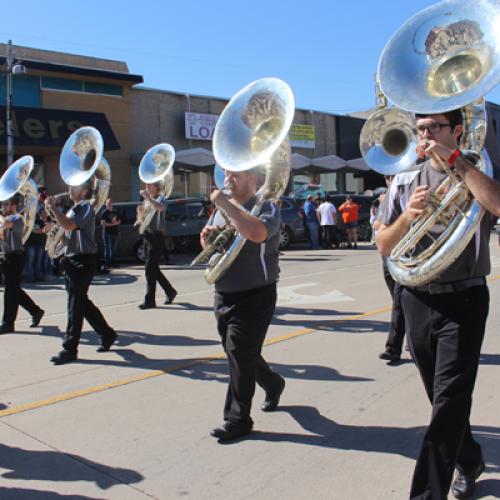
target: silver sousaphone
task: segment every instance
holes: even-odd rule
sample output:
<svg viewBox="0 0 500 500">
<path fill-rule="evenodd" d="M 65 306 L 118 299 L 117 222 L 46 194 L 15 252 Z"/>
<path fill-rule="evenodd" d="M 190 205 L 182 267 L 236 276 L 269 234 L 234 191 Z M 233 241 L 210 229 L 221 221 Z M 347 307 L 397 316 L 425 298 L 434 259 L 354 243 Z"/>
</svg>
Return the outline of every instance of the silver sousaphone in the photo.
<svg viewBox="0 0 500 500">
<path fill-rule="evenodd" d="M 276 78 L 263 78 L 247 85 L 231 98 L 217 122 L 214 133 L 213 150 L 217 164 L 224 170 L 242 172 L 259 167 L 265 175 L 264 183 L 257 192 L 257 198 L 254 206 L 249 213 L 258 217 L 264 202 L 278 200 L 287 186 L 291 165 L 291 151 L 287 137 L 295 112 L 295 103 L 292 91 L 286 83 Z M 194 265 L 208 260 L 204 277 L 209 285 L 219 280 L 231 266 L 247 240 L 228 222 L 216 237 L 191 264 Z"/>
<path fill-rule="evenodd" d="M 104 204 L 109 194 L 111 175 L 111 170 L 109 164 L 104 158 L 104 146 L 101 134 L 94 127 L 86 126 L 78 129 L 70 135 L 61 151 L 59 165 L 60 174 L 65 184 L 69 186 L 79 186 L 91 180 L 91 197 L 90 204 L 96 214 Z M 64 229 L 56 223 L 47 234 L 46 250 L 50 258 L 60 257 L 64 251 Z M 68 196 L 68 191 L 55 196 Z M 46 205 L 50 216 L 51 209 Z"/>
<path fill-rule="evenodd" d="M 420 11 L 395 33 L 386 46 L 379 60 L 377 76 L 382 95 L 397 107 L 378 110 L 367 122 L 360 137 L 360 146 L 365 160 L 373 169 L 385 174 L 398 174 L 414 164 L 416 137 L 413 114 L 437 114 L 461 108 L 464 119 L 464 130 L 461 141 L 462 150 L 469 150 L 481 158 L 476 166 L 488 175 L 492 176 L 492 167 L 486 151 L 482 151 L 486 134 L 486 117 L 483 96 L 500 82 L 500 4 L 495 0 L 477 0 L 471 3 L 460 0 L 446 0 Z M 393 250 L 388 261 L 389 270 L 396 281 L 407 286 L 419 286 L 431 282 L 456 260 L 469 243 L 479 226 L 485 211 L 472 196 L 464 182 L 448 169 L 449 176 L 433 195 L 429 210 L 413 224 L 409 232 Z M 424 237 L 432 241 L 422 253 L 417 251 L 417 245 Z M 438 223 L 445 229 L 436 237 L 429 233 Z"/>
<path fill-rule="evenodd" d="M 34 161 L 33 157 L 28 155 L 20 158 L 11 165 L 5 172 L 0 180 L 0 201 L 5 201 L 9 199 L 17 193 L 22 196 L 23 202 L 20 208 L 20 212 L 23 218 L 24 224 L 22 239 L 22 243 L 25 243 L 33 229 L 36 216 L 38 197 L 38 192 L 36 183 L 30 176 L 34 165 Z M 4 222 L 4 217 L 0 216 L 0 229 Z"/>
</svg>

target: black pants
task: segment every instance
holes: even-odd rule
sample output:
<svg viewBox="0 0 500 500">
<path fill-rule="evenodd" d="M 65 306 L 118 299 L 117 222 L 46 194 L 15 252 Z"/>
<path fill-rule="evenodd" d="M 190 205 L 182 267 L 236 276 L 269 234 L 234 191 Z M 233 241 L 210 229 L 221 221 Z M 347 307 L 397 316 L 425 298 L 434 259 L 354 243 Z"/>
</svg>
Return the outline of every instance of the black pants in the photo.
<svg viewBox="0 0 500 500">
<path fill-rule="evenodd" d="M 66 332 L 64 337 L 63 348 L 68 351 L 73 353 L 77 352 L 84 318 L 103 340 L 114 336 L 115 332 L 107 323 L 101 312 L 88 297 L 88 290 L 97 268 L 96 255 L 86 254 L 61 259 L 61 263 L 65 277 L 66 290 L 68 295 L 67 310 L 68 315 Z"/>
<path fill-rule="evenodd" d="M 5 254 L 5 260 L 2 267 L 2 271 L 5 279 L 4 302 L 4 310 L 2 323 L 5 325 L 13 325 L 16 319 L 19 306 L 23 307 L 32 317 L 41 310 L 21 287 L 21 279 L 22 273 L 25 263 L 25 256 L 24 252 L 9 252 Z"/>
<path fill-rule="evenodd" d="M 276 283 L 253 290 L 231 294 L 223 294 L 216 292 L 214 308 L 219 333 L 221 337 L 222 345 L 227 355 L 229 367 L 229 381 L 224 410 L 224 421 L 240 424 L 253 424 L 250 414 L 252 399 L 254 395 L 256 382 L 268 393 L 277 392 L 281 385 L 281 376 L 271 370 L 261 354 L 262 348 L 268 328 L 274 313 L 276 301 Z"/>
<path fill-rule="evenodd" d="M 175 294 L 175 290 L 160 269 L 160 262 L 165 250 L 165 236 L 160 232 L 148 232 L 144 234 L 145 240 L 145 274 L 147 285 L 145 299 L 145 303 L 150 304 L 156 304 L 156 283 L 158 282 L 164 291 L 168 298 Z"/>
<path fill-rule="evenodd" d="M 468 474 L 476 469 L 482 461 L 481 447 L 472 438 L 469 420 L 473 393 L 489 305 L 489 293 L 487 285 L 468 288 L 461 292 L 434 295 L 424 292 L 413 291 L 403 286 L 402 298 L 411 350 L 425 387 L 428 397 L 432 404 L 432 416 L 424 437 L 415 468 L 410 495 L 411 499 L 439 500 L 447 498 L 455 467 Z"/>
<path fill-rule="evenodd" d="M 321 225 L 321 236 L 322 234 L 321 240 L 323 248 L 328 248 L 333 245 L 338 248 L 341 242 L 341 238 L 335 225 Z"/>
<path fill-rule="evenodd" d="M 405 318 L 403 308 L 401 301 L 402 286 L 393 279 L 385 264 L 384 263 L 383 268 L 385 281 L 391 295 L 392 299 L 391 319 L 389 333 L 385 345 L 386 351 L 398 354 L 401 354 L 402 350 L 405 333 Z"/>
</svg>

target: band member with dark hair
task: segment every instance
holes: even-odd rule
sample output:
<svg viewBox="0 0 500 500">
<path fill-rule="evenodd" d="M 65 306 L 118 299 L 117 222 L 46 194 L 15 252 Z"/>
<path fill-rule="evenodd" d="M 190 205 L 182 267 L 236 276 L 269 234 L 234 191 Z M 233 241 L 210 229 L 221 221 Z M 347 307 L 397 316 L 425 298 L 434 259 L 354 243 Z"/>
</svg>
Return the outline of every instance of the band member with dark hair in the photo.
<svg viewBox="0 0 500 500">
<path fill-rule="evenodd" d="M 276 283 L 279 271 L 280 212 L 273 203 L 265 203 L 258 217 L 248 214 L 255 202 L 257 176 L 253 171 L 239 172 L 225 171 L 225 180 L 231 192 L 231 199 L 219 190 L 213 192 L 211 198 L 219 210 L 215 212 L 199 236 L 203 248 L 207 246 L 211 234 L 216 228 L 225 225 L 225 220 L 219 211 L 223 210 L 238 232 L 247 240 L 234 262 L 215 284 L 215 304 L 214 308 L 219 334 L 229 362 L 229 382 L 224 409 L 224 424 L 210 432 L 212 436 L 224 442 L 235 439 L 251 432 L 253 425 L 250 413 L 256 382 L 266 391 L 265 400 L 261 407 L 262 411 L 272 411 L 277 407 L 286 381 L 268 366 L 261 353 L 266 334 L 274 313 L 276 301 Z"/>
<path fill-rule="evenodd" d="M 79 342 L 84 318 L 100 337 L 100 345 L 97 351 L 102 352 L 108 351 L 117 338 L 116 332 L 108 324 L 100 311 L 88 297 L 88 291 L 93 277 L 97 269 L 97 247 L 95 243 L 95 218 L 94 211 L 89 202 L 91 191 L 91 186 L 89 181 L 81 186 L 71 186 L 70 191 L 70 198 L 75 204 L 67 215 L 56 209 L 56 199 L 48 196 L 48 203 L 57 222 L 65 231 L 65 252 L 61 264 L 64 273 L 66 289 L 68 295 L 67 310 L 67 327 L 63 342 L 63 349 L 50 359 L 56 366 L 76 360 Z"/>
<path fill-rule="evenodd" d="M 432 416 L 425 434 L 414 472 L 410 495 L 410 499 L 446 499 L 450 488 L 455 498 L 466 498 L 472 495 L 476 480 L 485 468 L 481 447 L 473 438 L 469 421 L 472 399 L 489 305 L 489 293 L 485 277 L 490 271 L 489 239 L 490 217 L 487 213 L 474 237 L 458 259 L 429 284 L 411 288 L 404 285 L 401 294 L 411 352 L 419 371 L 432 406 Z M 463 179 L 478 202 L 498 217 L 500 213 L 500 184 L 485 175 L 474 166 L 474 157 L 461 153 L 458 145 L 463 129 L 460 109 L 442 114 L 417 115 L 417 131 L 419 135 L 419 152 L 429 158 L 416 170 L 398 174 L 392 182 L 381 227 L 377 235 L 377 244 L 382 254 L 387 256 L 408 231 L 413 221 L 424 212 L 430 193 L 438 187 L 447 175 L 442 165 L 447 164 Z M 458 472 L 451 485 L 455 466 Z"/>
<path fill-rule="evenodd" d="M 148 309 L 156 307 L 156 283 L 158 282 L 166 294 L 165 304 L 171 304 L 175 299 L 177 292 L 165 276 L 160 269 L 160 261 L 165 252 L 165 238 L 166 234 L 165 211 L 165 205 L 166 197 L 160 193 L 160 187 L 156 184 L 146 184 L 146 189 L 141 191 L 140 193 L 144 200 L 148 201 L 154 209 L 155 213 L 149 225 L 144 232 L 145 246 L 145 274 L 147 286 L 144 302 L 139 305 L 139 309 Z"/>
<path fill-rule="evenodd" d="M 0 334 L 15 332 L 15 322 L 19 306 L 23 307 L 32 317 L 31 327 L 38 327 L 44 312 L 28 295 L 21 287 L 21 277 L 25 262 L 25 253 L 22 241 L 24 226 L 23 218 L 18 214 L 19 194 L 2 203 L 5 220 L 0 227 L 0 246 L 3 256 L 2 270 L 5 282 L 4 299 L 4 309 L 2 323 L 0 327 Z"/>
</svg>

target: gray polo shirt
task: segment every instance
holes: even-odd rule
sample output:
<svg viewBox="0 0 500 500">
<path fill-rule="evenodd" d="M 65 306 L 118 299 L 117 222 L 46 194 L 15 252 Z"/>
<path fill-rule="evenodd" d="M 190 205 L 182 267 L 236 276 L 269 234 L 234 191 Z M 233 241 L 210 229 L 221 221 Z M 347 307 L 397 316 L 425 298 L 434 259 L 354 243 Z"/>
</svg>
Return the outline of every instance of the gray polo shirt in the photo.
<svg viewBox="0 0 500 500">
<path fill-rule="evenodd" d="M 233 263 L 223 276 L 215 284 L 216 291 L 223 293 L 234 293 L 253 289 L 277 282 L 279 275 L 279 249 L 281 217 L 279 208 L 273 203 L 266 202 L 263 206 L 258 218 L 265 224 L 268 232 L 267 239 L 261 243 L 255 243 L 247 240 Z M 219 211 L 216 211 L 209 220 L 208 225 L 223 226 L 225 221 Z M 246 210 L 250 211 L 255 203 L 255 197 L 244 206 Z"/>
<path fill-rule="evenodd" d="M 167 198 L 163 195 L 160 195 L 153 199 L 153 200 L 164 205 L 165 210 L 161 211 L 155 211 L 155 215 L 153 216 L 151 221 L 145 230 L 145 232 L 152 232 L 159 231 L 166 235 L 166 223 L 165 219 L 166 205 Z"/>
<path fill-rule="evenodd" d="M 88 200 L 84 200 L 72 207 L 66 215 L 75 222 L 77 228 L 70 231 L 65 231 L 66 245 L 65 256 L 69 257 L 84 254 L 93 254 L 97 253 L 97 247 L 95 243 L 95 214 Z"/>
<path fill-rule="evenodd" d="M 0 247 L 3 253 L 17 252 L 21 252 L 25 250 L 22 243 L 22 238 L 24 230 L 24 221 L 23 217 L 19 214 L 15 214 L 6 217 L 6 221 L 12 223 L 13 227 L 4 231 L 4 239 L 0 241 Z"/>
<path fill-rule="evenodd" d="M 490 225 L 491 225 L 490 214 L 486 212 L 477 231 L 466 248 L 454 263 L 450 266 L 438 277 L 432 282 L 436 283 L 448 283 L 488 275 L 491 270 L 489 247 Z M 420 164 L 419 169 L 401 173 L 396 175 L 386 196 L 384 213 L 380 220 L 385 225 L 390 225 L 400 216 L 407 206 L 411 195 L 417 186 L 426 185 L 432 190 L 436 189 L 447 176 L 445 172 L 437 170 L 431 166 L 430 161 Z M 423 237 L 417 248 L 418 253 L 430 244 L 430 239 Z M 437 224 L 430 233 L 436 236 L 445 228 Z"/>
</svg>

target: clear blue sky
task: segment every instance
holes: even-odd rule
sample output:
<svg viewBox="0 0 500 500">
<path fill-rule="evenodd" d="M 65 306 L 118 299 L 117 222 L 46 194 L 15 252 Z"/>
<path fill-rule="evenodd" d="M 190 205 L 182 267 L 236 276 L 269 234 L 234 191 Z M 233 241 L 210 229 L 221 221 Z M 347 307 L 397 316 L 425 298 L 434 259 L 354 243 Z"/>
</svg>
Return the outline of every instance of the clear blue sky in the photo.
<svg viewBox="0 0 500 500">
<path fill-rule="evenodd" d="M 294 91 L 298 107 L 329 112 L 344 113 L 370 108 L 374 106 L 373 79 L 379 56 L 387 40 L 410 16 L 435 2 L 431 0 L 287 0 L 254 0 L 246 1 L 210 0 L 116 1 L 112 0 L 58 1 L 11 0 L 2 2 L 0 40 L 6 42 L 10 37 L 15 44 L 125 61 L 131 72 L 144 75 L 144 86 L 187 93 L 229 97 L 248 82 L 266 76 L 277 76 L 287 81 Z M 496 87 L 486 98 L 500 104 L 500 88 Z"/>
</svg>

